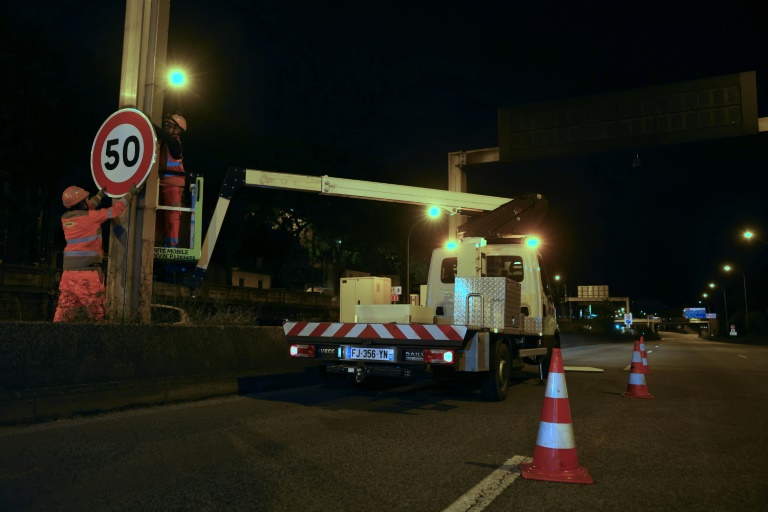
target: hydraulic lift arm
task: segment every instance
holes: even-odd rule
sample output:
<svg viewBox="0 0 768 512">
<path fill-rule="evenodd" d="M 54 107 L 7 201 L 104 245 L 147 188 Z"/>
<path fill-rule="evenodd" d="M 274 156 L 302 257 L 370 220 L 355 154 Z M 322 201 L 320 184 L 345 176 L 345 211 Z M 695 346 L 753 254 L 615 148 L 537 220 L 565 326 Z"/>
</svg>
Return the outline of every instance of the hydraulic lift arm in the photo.
<svg viewBox="0 0 768 512">
<path fill-rule="evenodd" d="M 200 287 L 208 266 L 230 202 L 236 190 L 242 186 L 247 186 L 311 192 L 325 195 L 429 206 L 438 206 L 451 214 L 464 213 L 479 213 L 495 210 L 514 201 L 507 198 L 425 188 L 322 176 L 312 176 L 264 171 L 241 168 L 229 168 L 218 201 L 201 249 L 201 255 L 194 273 L 196 288 Z M 530 207 L 526 204 L 526 210 Z"/>
<path fill-rule="evenodd" d="M 507 238 L 530 234 L 540 225 L 548 211 L 548 201 L 540 194 L 526 194 L 515 198 L 486 214 L 470 218 L 467 222 L 457 227 L 457 234 L 459 238 L 472 237 L 482 237 L 488 239 Z"/>
</svg>

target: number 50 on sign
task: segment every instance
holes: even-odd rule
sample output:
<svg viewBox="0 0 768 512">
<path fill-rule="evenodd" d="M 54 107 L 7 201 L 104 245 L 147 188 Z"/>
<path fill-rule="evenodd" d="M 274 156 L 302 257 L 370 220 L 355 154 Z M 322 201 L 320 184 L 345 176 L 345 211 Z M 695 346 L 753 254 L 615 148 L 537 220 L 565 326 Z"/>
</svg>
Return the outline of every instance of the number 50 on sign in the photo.
<svg viewBox="0 0 768 512">
<path fill-rule="evenodd" d="M 152 124 L 143 113 L 135 109 L 123 109 L 114 113 L 104 121 L 95 138 L 91 154 L 91 165 L 92 175 L 97 186 L 102 189 L 111 197 L 121 197 L 129 191 L 132 185 L 138 186 L 145 181 L 154 163 L 156 151 L 156 139 Z"/>
</svg>

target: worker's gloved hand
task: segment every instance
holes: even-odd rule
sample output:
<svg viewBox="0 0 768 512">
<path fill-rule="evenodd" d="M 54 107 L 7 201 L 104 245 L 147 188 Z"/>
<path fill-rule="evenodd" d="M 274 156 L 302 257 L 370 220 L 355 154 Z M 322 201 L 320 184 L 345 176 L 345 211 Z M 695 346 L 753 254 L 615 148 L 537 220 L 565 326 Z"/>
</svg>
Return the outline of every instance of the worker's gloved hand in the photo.
<svg viewBox="0 0 768 512">
<path fill-rule="evenodd" d="M 132 197 L 136 197 L 143 187 L 143 183 L 137 187 L 135 184 L 132 184 L 130 190 L 129 188 L 129 193 L 130 193 Z"/>
</svg>

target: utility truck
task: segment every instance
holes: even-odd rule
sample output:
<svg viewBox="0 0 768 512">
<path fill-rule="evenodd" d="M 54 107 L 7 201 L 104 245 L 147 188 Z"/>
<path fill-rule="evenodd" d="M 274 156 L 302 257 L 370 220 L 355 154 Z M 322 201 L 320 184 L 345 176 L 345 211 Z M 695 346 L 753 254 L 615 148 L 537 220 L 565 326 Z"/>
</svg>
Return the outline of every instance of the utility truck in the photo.
<svg viewBox="0 0 768 512">
<path fill-rule="evenodd" d="M 398 304 L 359 304 L 354 306 L 354 316 L 335 322 L 287 321 L 283 326 L 290 356 L 319 360 L 326 374 L 345 374 L 360 382 L 371 376 L 410 378 L 421 372 L 430 372 L 439 378 L 472 374 L 479 376 L 482 394 L 486 399 L 499 401 L 506 398 L 513 369 L 527 364 L 538 365 L 540 380 L 546 377 L 552 348 L 560 346 L 558 325 L 543 260 L 531 232 L 542 221 L 547 209 L 547 202 L 541 195 L 531 194 L 511 199 L 466 193 L 346 179 L 324 176 L 320 177 L 231 168 L 228 174 L 203 245 L 195 276 L 199 283 L 203 278 L 229 203 L 235 190 L 241 185 L 304 191 L 329 195 L 439 207 L 453 214 L 479 214 L 458 228 L 456 247 L 434 249 L 429 269 L 426 305 Z"/>
</svg>

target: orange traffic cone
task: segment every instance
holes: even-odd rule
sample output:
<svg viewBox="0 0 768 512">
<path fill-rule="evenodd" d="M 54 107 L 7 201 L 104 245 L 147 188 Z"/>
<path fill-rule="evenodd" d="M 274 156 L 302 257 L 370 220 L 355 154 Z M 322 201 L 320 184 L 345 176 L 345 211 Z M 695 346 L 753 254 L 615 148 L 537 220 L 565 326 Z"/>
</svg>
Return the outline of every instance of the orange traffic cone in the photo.
<svg viewBox="0 0 768 512">
<path fill-rule="evenodd" d="M 647 374 L 651 373 L 648 362 L 647 354 L 645 348 L 644 339 L 641 335 L 639 344 L 642 363 L 643 367 L 643 372 L 641 373 Z"/>
<path fill-rule="evenodd" d="M 656 398 L 649 393 L 645 380 L 642 361 L 640 353 L 640 342 L 635 340 L 635 343 L 628 384 L 626 392 L 622 394 L 624 397 L 647 398 Z"/>
<path fill-rule="evenodd" d="M 576 450 L 561 351 L 557 348 L 553 348 L 550 367 L 539 429 L 532 463 L 520 464 L 521 474 L 526 479 L 573 483 L 593 484 L 593 479 L 586 468 L 579 466 Z"/>
</svg>

